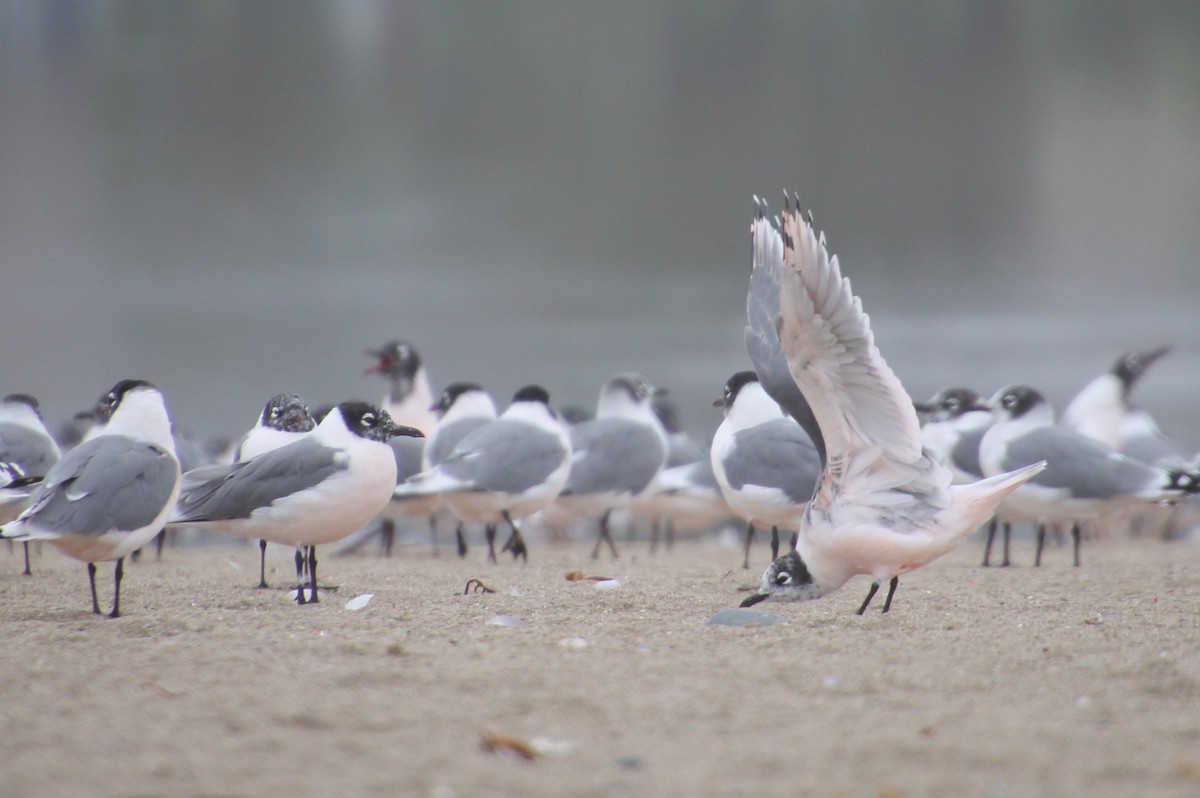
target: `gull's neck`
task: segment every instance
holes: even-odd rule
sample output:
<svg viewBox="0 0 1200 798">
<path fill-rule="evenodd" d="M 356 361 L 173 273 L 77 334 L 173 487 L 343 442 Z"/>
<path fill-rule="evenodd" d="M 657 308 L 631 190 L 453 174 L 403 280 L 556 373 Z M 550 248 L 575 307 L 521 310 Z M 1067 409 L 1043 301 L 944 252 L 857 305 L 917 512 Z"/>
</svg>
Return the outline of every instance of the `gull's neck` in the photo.
<svg viewBox="0 0 1200 798">
<path fill-rule="evenodd" d="M 174 444 L 169 420 L 162 394 L 155 390 L 144 388 L 137 388 L 124 395 L 105 426 L 99 430 L 98 435 L 122 435 L 144 440 L 160 446 L 174 454 Z"/>
</svg>

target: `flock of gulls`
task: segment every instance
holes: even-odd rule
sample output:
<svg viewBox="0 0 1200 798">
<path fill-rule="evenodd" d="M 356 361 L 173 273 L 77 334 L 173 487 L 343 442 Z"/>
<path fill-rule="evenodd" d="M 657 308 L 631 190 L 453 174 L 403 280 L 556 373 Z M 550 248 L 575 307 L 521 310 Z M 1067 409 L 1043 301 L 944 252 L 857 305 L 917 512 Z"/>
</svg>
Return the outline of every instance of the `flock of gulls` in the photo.
<svg viewBox="0 0 1200 798">
<path fill-rule="evenodd" d="M 752 368 L 731 375 L 716 403 L 725 413 L 708 453 L 686 438 L 661 392 L 636 372 L 617 375 L 603 384 L 594 413 L 556 411 L 545 388 L 531 384 L 518 390 L 502 413 L 481 385 L 455 382 L 435 396 L 416 348 L 399 341 L 369 352 L 390 387 L 380 406 L 353 400 L 313 412 L 299 395 L 275 395 L 225 460 L 214 464 L 173 433 L 162 393 L 146 380 L 123 379 L 101 397 L 80 440 L 61 447 L 47 430 L 34 397 L 13 393 L 0 402 L 0 524 L 3 537 L 25 542 L 25 571 L 30 573 L 28 542 L 44 540 L 87 566 L 93 612 L 100 614 L 95 563 L 115 561 L 112 617 L 119 616 L 123 560 L 171 528 L 197 528 L 260 541 L 259 587 L 267 587 L 265 557 L 268 542 L 294 547 L 298 604 L 319 602 L 316 547 L 342 540 L 378 521 L 389 550 L 397 522 L 426 518 L 435 537 L 438 516 L 455 518 L 458 552 L 466 555 L 464 524 L 482 525 L 493 563 L 498 531 L 507 533 L 500 552 L 528 559 L 522 527 L 533 522 L 558 527 L 589 518 L 599 523 L 593 558 L 606 546 L 618 556 L 609 524 L 625 514 L 670 526 L 739 517 L 747 524 L 743 565 L 748 568 L 755 527 L 771 528 L 771 561 L 743 608 L 765 600 L 794 601 L 821 598 L 861 574 L 872 580 L 860 615 L 887 581 L 883 612 L 889 611 L 901 575 L 940 557 L 981 526 L 988 525 L 986 566 L 997 529 L 1003 529 L 1003 563 L 1009 564 L 1009 529 L 1017 521 L 1037 526 L 1037 565 L 1047 530 L 1073 536 L 1076 566 L 1083 529 L 1140 515 L 1163 520 L 1186 495 L 1200 491 L 1197 458 L 1179 450 L 1129 398 L 1131 388 L 1165 349 L 1131 353 L 1083 389 L 1059 419 L 1043 396 L 1030 386 L 1006 386 L 988 399 L 965 387 L 946 388 L 926 402 L 912 401 L 876 347 L 868 318 L 808 214 L 789 199 L 777 217 L 756 199 L 745 345 Z M 789 549 L 780 555 L 780 530 L 789 534 Z"/>
</svg>

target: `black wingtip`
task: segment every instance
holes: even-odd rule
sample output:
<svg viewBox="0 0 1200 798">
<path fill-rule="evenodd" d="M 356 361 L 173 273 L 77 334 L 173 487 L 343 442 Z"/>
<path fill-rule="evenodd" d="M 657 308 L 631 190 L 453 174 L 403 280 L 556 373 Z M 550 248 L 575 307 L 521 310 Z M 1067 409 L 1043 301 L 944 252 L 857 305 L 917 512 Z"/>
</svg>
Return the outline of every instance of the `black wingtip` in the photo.
<svg viewBox="0 0 1200 798">
<path fill-rule="evenodd" d="M 1187 494 L 1200 493 L 1200 473 L 1188 471 L 1183 469 L 1175 469 L 1170 472 L 1170 487 Z"/>
</svg>

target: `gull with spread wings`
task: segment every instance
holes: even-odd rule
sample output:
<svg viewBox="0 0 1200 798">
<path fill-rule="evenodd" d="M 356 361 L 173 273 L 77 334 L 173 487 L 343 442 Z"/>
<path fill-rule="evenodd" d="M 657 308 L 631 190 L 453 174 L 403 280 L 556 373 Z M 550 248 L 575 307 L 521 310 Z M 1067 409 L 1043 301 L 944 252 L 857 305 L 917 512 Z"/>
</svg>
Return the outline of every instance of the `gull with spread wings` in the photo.
<svg viewBox="0 0 1200 798">
<path fill-rule="evenodd" d="M 920 427 L 913 403 L 875 345 L 868 317 L 821 236 L 813 230 L 811 217 L 788 203 L 781 218 L 770 220 L 761 201 L 752 227 L 753 267 L 748 299 L 747 349 L 764 389 L 810 433 L 825 466 L 803 517 L 795 549 L 775 560 L 763 573 L 759 591 L 742 602 L 743 608 L 768 599 L 790 601 L 816 599 L 836 590 L 857 574 L 872 577 L 871 587 L 857 614 L 863 614 L 883 580 L 891 580 L 883 612 L 889 611 L 900 575 L 942 556 L 991 516 L 1002 499 L 1045 467 L 1043 462 L 966 485 L 953 485 L 951 473 L 922 448 Z"/>
</svg>

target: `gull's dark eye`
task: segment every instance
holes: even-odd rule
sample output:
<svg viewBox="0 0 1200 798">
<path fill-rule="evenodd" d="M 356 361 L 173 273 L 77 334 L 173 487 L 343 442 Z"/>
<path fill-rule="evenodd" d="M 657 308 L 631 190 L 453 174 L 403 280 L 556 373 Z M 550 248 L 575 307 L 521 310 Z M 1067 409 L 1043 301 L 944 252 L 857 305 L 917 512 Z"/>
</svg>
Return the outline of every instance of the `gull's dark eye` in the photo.
<svg viewBox="0 0 1200 798">
<path fill-rule="evenodd" d="M 791 584 L 792 580 L 792 575 L 787 571 L 780 571 L 776 576 L 775 579 L 776 584 L 780 586 L 786 586 Z"/>
<path fill-rule="evenodd" d="M 361 419 L 362 424 L 367 427 L 373 427 L 376 423 L 376 418 L 374 414 L 370 413 L 365 413 Z"/>
<path fill-rule="evenodd" d="M 961 404 L 957 398 L 952 397 L 947 399 L 944 406 L 948 410 L 952 412 L 958 411 L 961 406 Z"/>
</svg>

